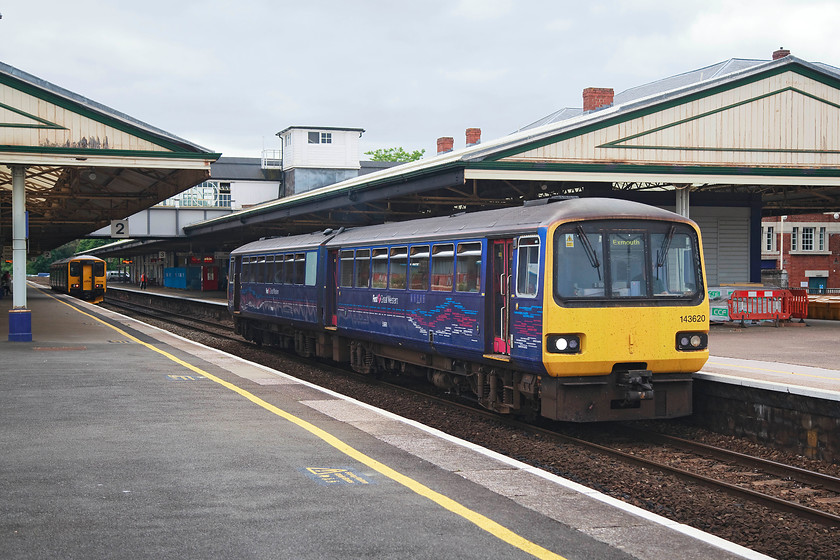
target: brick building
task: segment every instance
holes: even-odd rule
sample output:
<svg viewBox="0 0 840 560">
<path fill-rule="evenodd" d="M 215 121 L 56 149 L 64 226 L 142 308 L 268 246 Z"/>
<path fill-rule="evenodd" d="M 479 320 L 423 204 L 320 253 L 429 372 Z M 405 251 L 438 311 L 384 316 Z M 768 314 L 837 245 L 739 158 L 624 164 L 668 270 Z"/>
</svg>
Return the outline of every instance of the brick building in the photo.
<svg viewBox="0 0 840 560">
<path fill-rule="evenodd" d="M 828 212 L 822 213 L 768 217 L 762 219 L 761 253 L 762 261 L 762 280 L 767 285 L 796 288 L 808 288 L 811 293 L 840 293 L 840 220 L 840 213 Z"/>
</svg>

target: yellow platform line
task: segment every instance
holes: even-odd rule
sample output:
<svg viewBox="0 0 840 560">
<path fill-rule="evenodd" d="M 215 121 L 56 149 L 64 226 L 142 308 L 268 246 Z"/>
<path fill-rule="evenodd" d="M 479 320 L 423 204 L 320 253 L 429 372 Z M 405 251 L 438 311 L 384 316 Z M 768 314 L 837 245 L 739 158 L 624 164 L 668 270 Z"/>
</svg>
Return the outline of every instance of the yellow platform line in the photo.
<svg viewBox="0 0 840 560">
<path fill-rule="evenodd" d="M 485 516 L 470 509 L 456 501 L 391 468 L 354 448 L 328 432 L 267 402 L 246 390 L 211 374 L 163 350 L 145 342 L 117 327 L 73 305 L 44 292 L 48 296 L 80 313 L 113 329 L 122 335 L 178 364 L 223 386 L 268 411 L 296 425 L 325 442 L 339 451 L 416 493 L 432 501 L 447 510 L 463 518 L 501 540 L 541 560 L 566 560 L 565 558 L 532 542 Z"/>
</svg>

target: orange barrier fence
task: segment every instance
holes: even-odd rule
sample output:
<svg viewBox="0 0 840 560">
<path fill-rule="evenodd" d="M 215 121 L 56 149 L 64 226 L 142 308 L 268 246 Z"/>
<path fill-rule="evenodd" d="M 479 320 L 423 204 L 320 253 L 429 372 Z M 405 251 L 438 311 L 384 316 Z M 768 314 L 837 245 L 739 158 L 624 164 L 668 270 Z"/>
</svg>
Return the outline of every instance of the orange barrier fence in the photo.
<svg viewBox="0 0 840 560">
<path fill-rule="evenodd" d="M 791 316 L 791 318 L 805 319 L 808 315 L 808 307 L 809 301 L 807 289 L 789 289 L 788 291 L 790 295 L 788 304 Z"/>
<path fill-rule="evenodd" d="M 808 313 L 808 303 L 807 290 L 800 289 L 792 290 L 738 290 L 733 292 L 729 300 L 729 320 L 751 321 L 772 320 L 777 323 L 781 320 L 788 320 L 792 318 L 805 319 Z"/>
</svg>

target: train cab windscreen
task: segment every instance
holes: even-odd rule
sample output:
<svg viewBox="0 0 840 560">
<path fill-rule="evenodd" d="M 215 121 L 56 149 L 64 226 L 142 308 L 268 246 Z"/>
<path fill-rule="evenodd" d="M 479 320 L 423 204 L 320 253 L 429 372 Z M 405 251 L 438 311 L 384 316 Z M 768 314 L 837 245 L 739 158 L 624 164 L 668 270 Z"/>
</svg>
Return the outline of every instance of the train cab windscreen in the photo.
<svg viewBox="0 0 840 560">
<path fill-rule="evenodd" d="M 591 303 L 595 301 L 617 304 L 694 305 L 704 297 L 698 239 L 693 229 L 684 223 L 629 221 L 601 221 L 570 223 L 558 228 L 555 234 L 554 284 L 556 297 L 564 305 Z"/>
</svg>

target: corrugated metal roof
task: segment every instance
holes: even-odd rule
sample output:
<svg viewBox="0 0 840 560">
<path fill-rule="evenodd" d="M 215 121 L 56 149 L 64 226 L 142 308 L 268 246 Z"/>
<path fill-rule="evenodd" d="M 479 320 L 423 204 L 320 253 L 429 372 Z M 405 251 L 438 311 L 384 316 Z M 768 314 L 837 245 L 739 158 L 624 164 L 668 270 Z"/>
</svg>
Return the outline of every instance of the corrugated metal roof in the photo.
<svg viewBox="0 0 840 560">
<path fill-rule="evenodd" d="M 666 93 L 701 84 L 708 81 L 745 71 L 774 62 L 769 60 L 732 58 L 712 65 L 627 89 L 615 95 L 613 106 L 620 105 L 641 99 Z M 520 131 L 528 130 L 548 124 L 561 122 L 584 114 L 582 108 L 571 108 L 567 107 L 557 111 L 521 128 Z M 840 74 L 840 69 L 823 63 L 813 63 L 822 70 Z"/>
<path fill-rule="evenodd" d="M 552 114 L 558 117 L 570 115 L 561 121 L 545 117 L 532 126 L 500 138 L 391 168 L 259 205 L 230 215 L 187 226 L 187 230 L 197 230 L 203 227 L 252 215 L 257 215 L 280 208 L 293 207 L 298 204 L 338 195 L 352 190 L 399 180 L 406 181 L 476 162 L 480 162 L 495 155 L 520 148 L 526 149 L 528 145 L 623 115 L 716 87 L 734 81 L 787 65 L 796 64 L 840 80 L 840 69 L 826 64 L 814 64 L 792 56 L 773 61 L 735 59 L 669 78 L 623 92 L 624 100 L 609 107 L 595 111 L 574 114 L 574 110 L 562 110 Z"/>
</svg>

